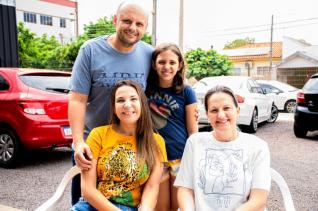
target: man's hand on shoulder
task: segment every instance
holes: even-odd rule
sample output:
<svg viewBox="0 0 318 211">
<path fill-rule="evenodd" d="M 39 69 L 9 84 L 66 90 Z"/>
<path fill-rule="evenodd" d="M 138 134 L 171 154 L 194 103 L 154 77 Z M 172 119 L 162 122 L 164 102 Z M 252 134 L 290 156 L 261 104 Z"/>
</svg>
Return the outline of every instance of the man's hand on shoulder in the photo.
<svg viewBox="0 0 318 211">
<path fill-rule="evenodd" d="M 76 163 L 76 164 L 80 169 L 85 171 L 90 169 L 92 165 L 92 161 L 93 157 L 90 149 L 88 145 L 83 141 L 81 141 L 75 145 L 75 151 L 74 156 Z"/>
</svg>

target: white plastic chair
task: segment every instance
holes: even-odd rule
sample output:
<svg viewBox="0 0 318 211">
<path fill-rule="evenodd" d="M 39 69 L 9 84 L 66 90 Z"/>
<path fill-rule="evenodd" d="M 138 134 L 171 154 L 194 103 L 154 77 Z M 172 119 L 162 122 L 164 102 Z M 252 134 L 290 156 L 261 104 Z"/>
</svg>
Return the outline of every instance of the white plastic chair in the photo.
<svg viewBox="0 0 318 211">
<path fill-rule="evenodd" d="M 64 176 L 56 191 L 52 197 L 50 198 L 34 211 L 54 211 L 57 204 L 61 199 L 66 188 L 68 184 L 74 176 L 80 173 L 81 172 L 79 168 L 75 166 L 68 170 L 67 172 Z M 284 206 L 286 211 L 296 211 L 294 205 L 290 191 L 286 182 L 282 176 L 275 170 L 271 168 L 271 175 L 272 179 L 278 186 L 280 190 L 283 197 Z"/>
<path fill-rule="evenodd" d="M 286 211 L 296 211 L 289 188 L 286 182 L 282 176 L 275 170 L 272 167 L 271 170 L 271 175 L 272 181 L 274 181 L 278 186 L 281 192 L 283 198 L 284 206 Z"/>
<path fill-rule="evenodd" d="M 58 187 L 56 191 L 51 198 L 50 198 L 34 211 L 55 211 L 57 203 L 60 201 L 66 188 L 68 184 L 72 179 L 76 175 L 81 173 L 81 171 L 77 166 L 73 166 L 72 168 L 67 171 Z"/>
</svg>

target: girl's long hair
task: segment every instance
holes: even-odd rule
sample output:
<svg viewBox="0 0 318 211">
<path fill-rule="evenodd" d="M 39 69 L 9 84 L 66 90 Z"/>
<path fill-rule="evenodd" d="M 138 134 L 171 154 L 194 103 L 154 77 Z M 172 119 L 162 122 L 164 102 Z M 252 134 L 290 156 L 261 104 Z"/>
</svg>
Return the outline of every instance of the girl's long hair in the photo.
<svg viewBox="0 0 318 211">
<path fill-rule="evenodd" d="M 180 66 L 181 64 L 181 69 L 177 72 L 173 79 L 173 83 L 172 88 L 174 89 L 175 93 L 180 93 L 184 88 L 185 62 L 181 52 L 177 45 L 170 43 L 165 43 L 156 47 L 156 48 L 152 55 L 152 63 L 148 78 L 147 79 L 147 85 L 146 92 L 147 96 L 151 95 L 152 94 L 158 89 L 159 85 L 159 77 L 156 70 L 154 68 L 159 54 L 166 51 L 170 50 L 171 51 L 178 56 L 179 64 Z"/>
<path fill-rule="evenodd" d="M 160 151 L 157 143 L 154 137 L 153 125 L 146 97 L 140 85 L 133 81 L 129 80 L 123 80 L 116 83 L 112 90 L 111 97 L 111 116 L 110 123 L 113 124 L 119 125 L 120 121 L 115 112 L 115 98 L 116 92 L 120 87 L 124 86 L 128 86 L 133 87 L 136 91 L 139 97 L 141 106 L 141 112 L 140 117 L 137 122 L 136 132 L 137 150 L 137 158 L 144 158 L 150 168 L 151 169 L 155 163 L 156 158 L 159 154 Z"/>
</svg>

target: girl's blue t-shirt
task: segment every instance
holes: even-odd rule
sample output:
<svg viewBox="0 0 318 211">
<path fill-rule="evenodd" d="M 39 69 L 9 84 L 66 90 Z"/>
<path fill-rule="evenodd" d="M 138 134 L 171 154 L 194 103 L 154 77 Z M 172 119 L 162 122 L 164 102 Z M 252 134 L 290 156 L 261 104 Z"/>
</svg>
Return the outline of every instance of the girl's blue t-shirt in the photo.
<svg viewBox="0 0 318 211">
<path fill-rule="evenodd" d="M 181 159 L 185 145 L 188 135 L 186 124 L 186 112 L 185 107 L 191 104 L 196 103 L 196 96 L 194 91 L 191 87 L 186 85 L 181 93 L 177 93 L 171 88 L 159 88 L 152 94 L 148 96 L 148 100 L 151 112 L 152 117 L 155 127 L 158 131 L 160 135 L 164 138 L 166 145 L 168 160 L 172 160 Z"/>
</svg>

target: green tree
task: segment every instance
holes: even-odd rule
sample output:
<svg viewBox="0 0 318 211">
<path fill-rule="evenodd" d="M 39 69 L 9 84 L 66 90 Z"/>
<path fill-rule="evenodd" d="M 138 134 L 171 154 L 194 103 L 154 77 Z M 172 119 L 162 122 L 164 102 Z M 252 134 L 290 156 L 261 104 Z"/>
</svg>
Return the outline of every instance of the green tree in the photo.
<svg viewBox="0 0 318 211">
<path fill-rule="evenodd" d="M 89 39 L 104 35 L 109 35 L 115 33 L 116 29 L 114 25 L 113 26 L 113 21 L 114 17 L 113 16 L 110 18 L 105 17 L 98 19 L 96 23 L 91 22 L 87 25 L 84 25 L 84 35 Z M 150 44 L 151 44 L 151 36 L 146 32 L 143 37 L 142 40 Z"/>
<path fill-rule="evenodd" d="M 187 77 L 194 77 L 198 80 L 199 80 L 205 77 L 213 76 L 228 75 L 231 73 L 230 71 L 232 67 L 232 63 L 228 60 L 227 56 L 218 54 L 215 50 L 209 50 L 205 51 L 200 48 L 197 49 L 188 51 L 185 55 L 185 59 L 188 66 L 187 75 Z"/>
<path fill-rule="evenodd" d="M 56 54 L 55 58 L 59 58 L 58 64 L 59 64 L 58 68 L 67 69 L 71 69 L 76 58 L 79 50 L 81 46 L 86 40 L 94 38 L 100 36 L 105 35 L 109 35 L 114 34 L 116 30 L 113 24 L 113 16 L 109 19 L 106 17 L 97 20 L 96 24 L 92 22 L 87 25 L 84 26 L 84 34 L 80 36 L 72 42 L 67 44 L 62 47 L 64 49 L 56 49 L 55 54 L 56 52 Z M 151 36 L 147 33 L 145 33 L 142 39 L 144 41 L 150 44 L 151 42 Z M 53 60 L 54 56 L 52 59 Z"/>
<path fill-rule="evenodd" d="M 23 23 L 19 23 L 18 28 L 19 51 L 20 67 L 47 68 L 52 69 L 56 69 L 71 70 L 71 69 L 76 58 L 79 50 L 81 46 L 86 40 L 94 38 L 100 36 L 113 34 L 116 30 L 113 24 L 113 17 L 109 18 L 106 17 L 98 19 L 96 23 L 90 23 L 84 26 L 84 34 L 78 37 L 73 41 L 63 46 L 57 41 L 55 37 L 49 37 L 46 35 L 41 36 L 43 37 L 38 37 L 28 29 L 24 27 Z M 151 37 L 149 34 L 145 33 L 142 39 L 146 42 L 150 44 L 151 42 Z"/>
<path fill-rule="evenodd" d="M 236 39 L 233 41 L 227 43 L 224 47 L 224 49 L 231 49 L 243 46 L 247 44 L 251 44 L 255 43 L 255 39 L 253 38 L 246 37 L 245 39 Z"/>
<path fill-rule="evenodd" d="M 115 28 L 113 24 L 113 18 L 112 16 L 109 20 L 107 17 L 103 17 L 103 18 L 98 19 L 96 23 L 90 22 L 88 25 L 84 25 L 84 35 L 86 35 L 88 39 L 89 39 L 104 35 L 109 35 L 114 33 L 115 32 Z"/>
<path fill-rule="evenodd" d="M 52 54 L 55 48 L 59 47 L 60 45 L 57 40 L 53 37 L 48 38 L 46 34 L 41 37 L 36 37 L 34 33 L 30 32 L 30 30 L 24 27 L 23 23 L 18 23 L 18 35 L 19 51 L 20 67 L 46 68 L 48 59 Z"/>
</svg>

